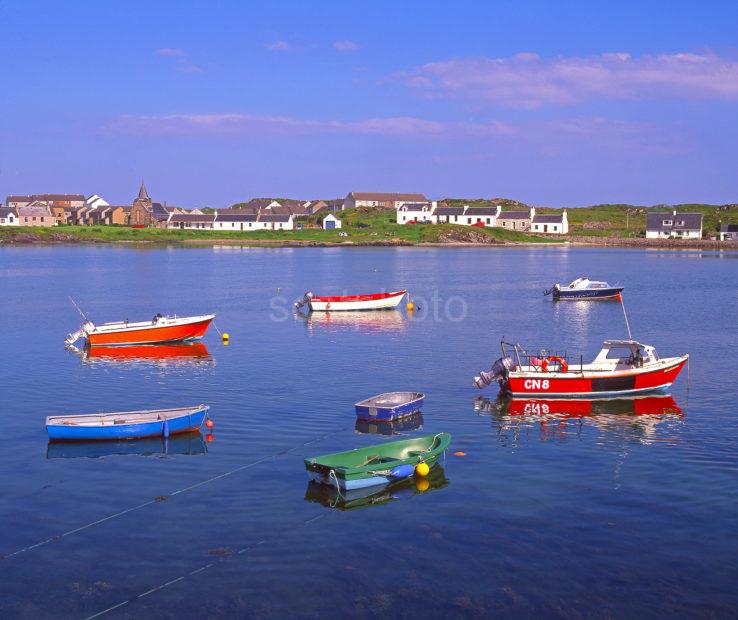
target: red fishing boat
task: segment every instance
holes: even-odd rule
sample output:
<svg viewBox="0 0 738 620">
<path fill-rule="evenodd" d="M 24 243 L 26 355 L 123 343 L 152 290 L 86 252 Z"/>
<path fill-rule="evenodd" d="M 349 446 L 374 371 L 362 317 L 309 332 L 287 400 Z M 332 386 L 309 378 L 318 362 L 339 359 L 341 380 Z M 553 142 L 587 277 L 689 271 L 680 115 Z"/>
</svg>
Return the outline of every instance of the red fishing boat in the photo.
<svg viewBox="0 0 738 620">
<path fill-rule="evenodd" d="M 311 311 L 347 311 L 380 310 L 395 309 L 400 303 L 406 293 L 406 290 L 392 292 L 343 296 L 317 296 L 310 292 L 306 293 L 301 301 L 295 303 L 295 307 L 298 309 L 307 304 Z"/>
<path fill-rule="evenodd" d="M 544 349 L 534 354 L 519 345 L 508 343 L 501 340 L 502 357 L 495 362 L 489 372 L 481 372 L 474 380 L 475 386 L 481 389 L 497 380 L 502 392 L 518 397 L 543 395 L 562 398 L 606 397 L 648 392 L 663 391 L 669 388 L 689 359 L 688 355 L 664 358 L 659 357 L 654 347 L 631 340 L 608 340 L 604 342 L 601 350 L 592 362 L 584 364 L 582 357 L 574 359 L 564 353 L 549 352 Z"/>
<path fill-rule="evenodd" d="M 85 320 L 79 330 L 67 336 L 65 342 L 67 346 L 71 345 L 81 338 L 85 339 L 90 346 L 111 346 L 165 343 L 197 340 L 203 337 L 215 315 L 207 315 L 188 317 L 166 316 L 158 314 L 150 321 L 132 322 L 124 321 L 96 324 L 89 320 Z"/>
</svg>

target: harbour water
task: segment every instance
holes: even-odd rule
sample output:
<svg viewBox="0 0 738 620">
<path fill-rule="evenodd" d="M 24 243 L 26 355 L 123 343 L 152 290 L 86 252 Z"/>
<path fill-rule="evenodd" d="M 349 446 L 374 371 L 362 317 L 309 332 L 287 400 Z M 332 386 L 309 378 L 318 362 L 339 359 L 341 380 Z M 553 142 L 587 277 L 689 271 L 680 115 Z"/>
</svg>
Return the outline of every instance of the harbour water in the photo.
<svg viewBox="0 0 738 620">
<path fill-rule="evenodd" d="M 0 304 L 4 335 L 0 383 L 4 431 L 0 496 L 0 618 L 162 617 L 480 617 L 486 615 L 568 617 L 731 617 L 738 606 L 738 436 L 735 379 L 738 368 L 738 254 L 731 253 L 542 247 L 490 249 L 362 248 L 351 249 L 143 248 L 49 246 L 0 248 Z M 518 408 L 497 401 L 495 388 L 480 392 L 470 386 L 473 376 L 499 356 L 499 337 L 592 357 L 604 339 L 628 336 L 619 303 L 552 302 L 542 290 L 583 275 L 622 284 L 633 335 L 668 356 L 690 352 L 690 369 L 679 377 L 664 408 L 642 407 L 632 401 L 589 410 Z M 341 498 L 307 484 L 303 458 L 415 434 L 450 431 L 453 448 L 425 485 L 409 482 L 370 498 Z M 86 446 L 47 446 L 44 417 L 54 415 L 187 405 L 208 402 L 215 424 L 211 442 L 201 436 Z M 226 347 L 212 327 L 201 346 L 156 353 L 78 355 L 63 349 L 63 338 L 81 323 L 67 296 L 73 296 L 93 320 L 146 319 L 157 313 L 217 313 L 216 327 L 231 334 Z M 407 287 L 418 307 L 414 312 L 294 317 L 289 305 L 307 290 L 330 294 L 398 289 Z M 423 416 L 390 430 L 354 422 L 353 402 L 389 389 L 426 392 Z"/>
</svg>

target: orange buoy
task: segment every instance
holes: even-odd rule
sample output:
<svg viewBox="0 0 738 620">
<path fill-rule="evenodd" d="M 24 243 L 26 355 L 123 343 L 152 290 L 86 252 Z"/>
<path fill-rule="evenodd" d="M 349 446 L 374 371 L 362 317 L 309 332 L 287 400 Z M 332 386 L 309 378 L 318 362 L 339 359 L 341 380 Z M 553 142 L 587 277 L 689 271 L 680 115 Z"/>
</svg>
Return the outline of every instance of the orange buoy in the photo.
<svg viewBox="0 0 738 620">
<path fill-rule="evenodd" d="M 205 422 L 205 426 L 210 429 L 214 427 L 214 424 L 212 420 L 210 419 L 209 419 Z"/>
<path fill-rule="evenodd" d="M 205 440 L 209 443 L 213 441 L 214 437 L 212 434 L 207 434 Z"/>
<path fill-rule="evenodd" d="M 466 453 L 462 451 L 458 451 L 453 454 L 456 456 L 462 457 L 467 455 L 466 454 Z"/>
</svg>

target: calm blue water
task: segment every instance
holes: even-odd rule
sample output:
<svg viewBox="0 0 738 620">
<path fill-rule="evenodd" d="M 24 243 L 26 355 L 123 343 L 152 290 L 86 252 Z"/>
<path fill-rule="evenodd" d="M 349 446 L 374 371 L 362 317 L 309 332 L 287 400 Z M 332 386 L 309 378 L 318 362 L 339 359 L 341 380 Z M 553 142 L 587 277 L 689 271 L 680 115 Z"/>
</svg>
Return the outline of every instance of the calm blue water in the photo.
<svg viewBox="0 0 738 620">
<path fill-rule="evenodd" d="M 738 254 L 611 249 L 157 249 L 60 247 L 0 248 L 0 305 L 4 333 L 1 386 L 4 430 L 0 516 L 0 617 L 84 618 L 121 604 L 102 617 L 432 617 L 734 617 L 738 606 L 738 431 L 735 390 L 738 355 Z M 635 416 L 633 402 L 586 416 L 565 410 L 544 416 L 509 415 L 491 387 L 481 394 L 470 386 L 473 375 L 499 356 L 499 337 L 594 355 L 603 339 L 627 336 L 618 303 L 552 303 L 541 296 L 544 287 L 585 274 L 623 284 L 634 337 L 655 345 L 662 355 L 691 354 L 691 390 L 684 372 L 672 389 L 672 413 Z M 302 458 L 388 440 L 371 426 L 356 430 L 352 403 L 375 393 L 395 389 L 427 392 L 421 430 L 396 429 L 400 434 L 452 432 L 452 451 L 425 491 L 412 482 L 366 501 L 344 503 L 308 487 Z M 216 325 L 232 337 L 226 348 L 212 327 L 196 357 L 161 359 L 82 358 L 63 349 L 63 337 L 81 322 L 66 296 L 73 295 L 97 321 L 147 318 L 157 313 L 217 313 Z M 43 418 L 48 415 L 187 405 L 209 402 L 215 422 L 212 441 L 188 437 L 164 445 L 152 439 L 137 446 L 47 447 Z M 323 293 L 403 288 L 411 290 L 420 311 L 298 320 L 284 309 L 307 289 Z"/>
</svg>

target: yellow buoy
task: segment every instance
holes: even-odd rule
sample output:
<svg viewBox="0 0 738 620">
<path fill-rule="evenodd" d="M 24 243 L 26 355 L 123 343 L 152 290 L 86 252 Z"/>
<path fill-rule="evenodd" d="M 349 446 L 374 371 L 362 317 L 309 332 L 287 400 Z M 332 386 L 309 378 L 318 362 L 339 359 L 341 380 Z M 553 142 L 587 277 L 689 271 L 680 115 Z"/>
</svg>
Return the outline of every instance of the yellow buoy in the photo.
<svg viewBox="0 0 738 620">
<path fill-rule="evenodd" d="M 414 309 L 414 303 L 411 301 L 407 303 L 406 308 L 409 311 L 413 311 Z"/>
<path fill-rule="evenodd" d="M 227 333 L 223 333 L 222 336 L 222 341 L 224 345 L 227 345 L 229 342 L 229 334 Z"/>
<path fill-rule="evenodd" d="M 420 462 L 415 468 L 415 474 L 420 477 L 424 477 L 428 475 L 430 469 L 428 465 L 424 462 Z"/>
</svg>

